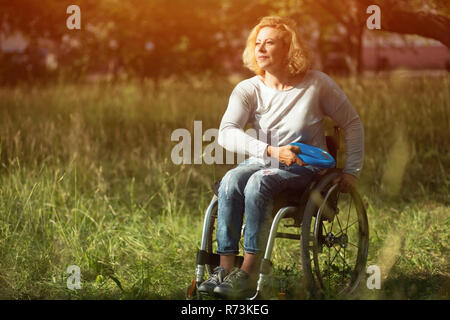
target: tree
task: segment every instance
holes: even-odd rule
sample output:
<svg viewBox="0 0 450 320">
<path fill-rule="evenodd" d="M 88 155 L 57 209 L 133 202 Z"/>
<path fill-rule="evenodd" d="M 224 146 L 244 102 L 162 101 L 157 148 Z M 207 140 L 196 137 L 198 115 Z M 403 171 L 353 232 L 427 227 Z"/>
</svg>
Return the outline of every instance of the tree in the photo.
<svg viewBox="0 0 450 320">
<path fill-rule="evenodd" d="M 353 62 L 355 72 L 362 72 L 362 39 L 363 33 L 366 28 L 366 20 L 369 16 L 366 12 L 367 7 L 374 4 L 378 5 L 381 10 L 381 30 L 403 34 L 413 34 L 437 40 L 450 48 L 450 2 L 446 0 L 342 0 L 338 1 L 320 0 L 287 0 L 279 2 L 279 12 L 282 12 L 300 22 L 304 28 L 310 28 L 309 33 L 312 33 L 314 28 L 318 28 L 320 34 L 319 39 L 319 46 L 322 50 L 322 59 L 326 54 L 326 50 L 334 50 L 328 44 L 335 36 L 343 40 L 338 41 L 341 45 L 336 49 L 344 51 Z M 309 22 L 309 26 L 305 26 L 305 22 Z M 339 34 L 339 30 L 345 31 Z"/>
<path fill-rule="evenodd" d="M 418 0 L 414 1 L 396 0 L 361 0 L 361 5 L 366 6 L 373 4 L 377 4 L 380 8 L 382 13 L 381 26 L 382 30 L 403 34 L 413 34 L 437 40 L 449 48 L 450 48 L 450 2 L 446 0 Z"/>
</svg>

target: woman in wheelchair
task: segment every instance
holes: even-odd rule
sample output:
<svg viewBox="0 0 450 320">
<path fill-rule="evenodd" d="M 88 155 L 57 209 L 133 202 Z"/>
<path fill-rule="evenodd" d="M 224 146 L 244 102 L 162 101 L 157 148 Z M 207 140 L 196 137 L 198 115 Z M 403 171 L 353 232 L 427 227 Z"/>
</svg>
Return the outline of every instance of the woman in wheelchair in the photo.
<svg viewBox="0 0 450 320">
<path fill-rule="evenodd" d="M 346 164 L 340 179 L 341 193 L 356 185 L 362 167 L 364 136 L 360 118 L 343 92 L 333 80 L 324 73 L 310 69 L 311 57 L 301 38 L 294 20 L 277 17 L 265 17 L 251 30 L 243 55 L 243 60 L 246 67 L 253 71 L 256 75 L 239 83 L 234 89 L 230 97 L 228 106 L 220 124 L 218 140 L 220 145 L 229 151 L 249 155 L 248 159 L 226 173 L 221 181 L 218 193 L 217 242 L 217 252 L 220 256 L 220 264 L 198 288 L 199 292 L 212 294 L 225 298 L 246 298 L 255 288 L 259 263 L 267 242 L 272 214 L 274 196 L 282 194 L 289 189 L 301 190 L 306 188 L 321 168 L 303 162 L 296 154 L 300 152 L 299 148 L 289 144 L 293 142 L 300 142 L 327 150 L 324 131 L 322 126 L 323 118 L 328 115 L 344 131 L 347 147 Z M 235 258 L 238 253 L 244 214 L 245 218 L 244 243 L 244 259 L 240 268 L 235 268 Z M 243 131 L 247 123 L 252 124 L 259 136 L 253 137 Z"/>
</svg>

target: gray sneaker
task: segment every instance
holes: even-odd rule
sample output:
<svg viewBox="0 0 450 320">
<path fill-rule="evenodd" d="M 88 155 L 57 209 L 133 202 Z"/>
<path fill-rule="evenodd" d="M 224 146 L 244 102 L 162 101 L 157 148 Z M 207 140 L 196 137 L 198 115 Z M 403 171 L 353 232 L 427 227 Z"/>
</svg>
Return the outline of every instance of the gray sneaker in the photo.
<svg viewBox="0 0 450 320">
<path fill-rule="evenodd" d="M 215 287 L 221 284 L 227 275 L 228 274 L 227 270 L 220 266 L 218 266 L 213 270 L 213 274 L 198 287 L 198 292 L 207 294 L 212 295 Z"/>
<path fill-rule="evenodd" d="M 231 273 L 226 276 L 221 284 L 215 287 L 213 291 L 215 295 L 221 298 L 226 299 L 243 299 L 251 296 L 254 292 L 256 287 L 256 283 L 250 278 L 249 274 L 238 268 L 234 268 Z"/>
</svg>

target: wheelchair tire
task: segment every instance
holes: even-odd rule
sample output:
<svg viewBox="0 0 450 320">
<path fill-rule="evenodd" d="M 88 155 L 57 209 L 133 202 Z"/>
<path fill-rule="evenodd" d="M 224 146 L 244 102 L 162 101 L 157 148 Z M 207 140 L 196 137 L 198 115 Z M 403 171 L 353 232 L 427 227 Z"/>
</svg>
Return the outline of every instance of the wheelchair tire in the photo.
<svg viewBox="0 0 450 320">
<path fill-rule="evenodd" d="M 367 259 L 369 240 L 369 227 L 365 208 L 360 196 L 355 189 L 346 194 L 340 193 L 337 181 L 341 173 L 337 168 L 324 175 L 311 192 L 305 211 L 302 224 L 301 248 L 302 252 L 302 263 L 306 287 L 313 298 L 343 298 L 352 293 L 358 285 L 364 272 Z"/>
</svg>

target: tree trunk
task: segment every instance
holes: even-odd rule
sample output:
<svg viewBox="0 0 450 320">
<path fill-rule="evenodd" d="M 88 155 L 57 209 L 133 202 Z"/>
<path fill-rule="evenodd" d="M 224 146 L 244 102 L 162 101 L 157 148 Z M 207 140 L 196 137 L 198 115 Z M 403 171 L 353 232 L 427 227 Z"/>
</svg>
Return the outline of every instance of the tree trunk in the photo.
<svg viewBox="0 0 450 320">
<path fill-rule="evenodd" d="M 400 9 L 396 2 L 391 0 L 385 0 L 378 4 L 381 11 L 381 30 L 384 31 L 405 34 L 413 34 L 428 38 L 434 39 L 439 41 L 450 49 L 450 19 L 442 15 L 420 11 L 414 12 Z M 366 8 L 374 2 L 373 0 L 361 0 L 360 4 Z"/>
<path fill-rule="evenodd" d="M 449 48 L 450 48 L 450 19 L 439 15 L 421 12 L 415 13 L 396 11 L 388 12 L 390 11 L 381 9 L 381 26 L 382 30 L 406 34 L 414 34 L 429 38 L 431 38 L 439 41 Z"/>
</svg>

